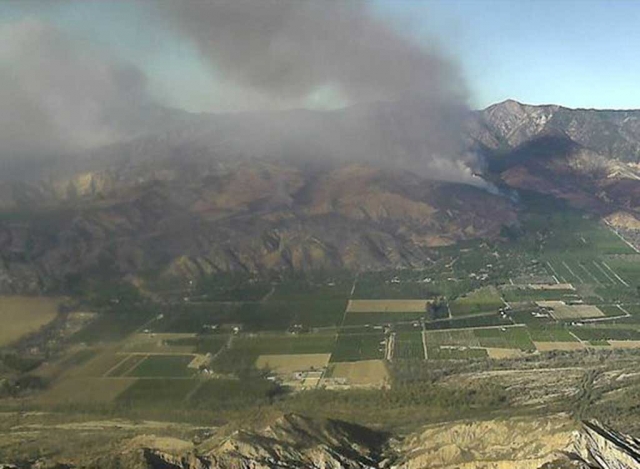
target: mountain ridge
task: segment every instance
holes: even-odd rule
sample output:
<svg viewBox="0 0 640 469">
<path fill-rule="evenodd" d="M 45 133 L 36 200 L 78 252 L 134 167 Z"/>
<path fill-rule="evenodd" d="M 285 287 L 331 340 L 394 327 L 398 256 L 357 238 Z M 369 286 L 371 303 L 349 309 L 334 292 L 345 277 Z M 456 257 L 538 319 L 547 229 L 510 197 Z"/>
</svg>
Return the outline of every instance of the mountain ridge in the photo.
<svg viewBox="0 0 640 469">
<path fill-rule="evenodd" d="M 475 238 L 499 238 L 502 227 L 518 224 L 519 204 L 508 196 L 512 190 L 530 190 L 560 198 L 605 220 L 640 220 L 640 111 L 582 111 L 555 106 L 532 106 L 510 100 L 467 115 L 465 145 L 486 161 L 459 155 L 452 165 L 434 172 L 427 166 L 416 172 L 422 150 L 435 141 L 428 135 L 433 123 L 422 126 L 420 105 L 405 107 L 391 103 L 360 107 L 327 113 L 296 111 L 277 113 L 286 120 L 266 123 L 254 116 L 179 116 L 182 123 L 173 129 L 96 150 L 83 161 L 69 160 L 39 179 L 0 181 L 0 291 L 38 293 L 63 288 L 67 277 L 107 269 L 116 277 L 137 276 L 149 271 L 185 279 L 234 270 L 256 273 L 287 270 L 412 268 L 430 262 L 429 249 Z M 307 140 L 286 131 L 294 124 L 306 134 L 322 123 L 325 132 Z M 349 148 L 371 126 L 379 131 L 372 141 L 356 150 Z M 348 121 L 356 125 L 347 132 L 341 130 Z M 400 155 L 381 163 L 383 154 Z M 373 159 L 365 158 L 371 148 L 376 150 Z M 459 181 L 435 180 L 445 176 Z"/>
</svg>

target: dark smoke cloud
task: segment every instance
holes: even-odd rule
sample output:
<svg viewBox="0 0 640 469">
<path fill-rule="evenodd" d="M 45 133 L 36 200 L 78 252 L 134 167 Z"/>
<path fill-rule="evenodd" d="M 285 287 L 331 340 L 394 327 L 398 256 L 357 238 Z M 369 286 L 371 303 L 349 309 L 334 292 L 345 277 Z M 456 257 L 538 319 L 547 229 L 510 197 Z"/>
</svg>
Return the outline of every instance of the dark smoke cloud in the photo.
<svg viewBox="0 0 640 469">
<path fill-rule="evenodd" d="M 213 0 L 171 1 L 165 0 L 154 4 L 172 27 L 192 40 L 202 54 L 222 77 L 234 84 L 260 91 L 276 100 L 302 99 L 324 86 L 334 87 L 350 102 L 396 99 L 408 95 L 421 95 L 425 100 L 461 102 L 465 95 L 465 87 L 454 65 L 430 49 L 407 38 L 371 13 L 371 4 L 360 0 Z"/>
<path fill-rule="evenodd" d="M 77 152 L 117 141 L 127 134 L 130 121 L 137 119 L 136 114 L 151 102 L 145 91 L 146 78 L 137 68 L 69 36 L 50 24 L 37 20 L 29 20 L 0 25 L 0 143 L 0 160 L 36 159 Z"/>
</svg>

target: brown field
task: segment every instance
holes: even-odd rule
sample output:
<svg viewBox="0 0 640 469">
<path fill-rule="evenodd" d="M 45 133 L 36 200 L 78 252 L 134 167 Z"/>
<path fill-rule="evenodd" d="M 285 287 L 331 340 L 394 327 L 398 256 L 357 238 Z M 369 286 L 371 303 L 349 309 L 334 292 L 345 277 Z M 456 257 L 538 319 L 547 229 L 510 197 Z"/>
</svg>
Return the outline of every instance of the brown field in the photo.
<svg viewBox="0 0 640 469">
<path fill-rule="evenodd" d="M 634 340 L 627 340 L 629 341 L 621 340 L 608 340 L 608 342 L 612 348 L 627 349 L 631 349 L 640 348 L 640 341 Z"/>
<path fill-rule="evenodd" d="M 352 313 L 365 313 L 386 312 L 384 313 L 426 312 L 429 301 L 423 300 L 349 300 L 347 308 L 347 312 Z"/>
<path fill-rule="evenodd" d="M 260 369 L 269 369 L 279 374 L 288 374 L 300 371 L 304 371 L 313 369 L 318 370 L 327 367 L 331 354 L 290 354 L 288 355 L 260 355 L 256 362 L 256 367 Z"/>
<path fill-rule="evenodd" d="M 196 370 L 203 366 L 206 366 L 210 364 L 211 358 L 210 356 L 200 354 L 196 354 L 193 359 L 187 366 L 189 368 L 196 369 Z"/>
<path fill-rule="evenodd" d="M 349 362 L 341 362 L 333 364 L 332 378 L 339 378 L 346 379 L 349 385 L 377 387 L 383 387 L 389 384 L 390 376 L 388 370 L 383 360 L 365 360 L 367 361 Z"/>
<path fill-rule="evenodd" d="M 62 380 L 36 398 L 36 402 L 49 405 L 53 404 L 78 403 L 88 404 L 92 403 L 109 402 L 113 400 L 135 382 L 136 378 L 112 378 L 108 379 L 92 378 L 69 378 Z"/>
<path fill-rule="evenodd" d="M 541 352 L 552 351 L 556 350 L 563 351 L 583 350 L 586 347 L 580 342 L 534 342 L 535 347 Z"/>
<path fill-rule="evenodd" d="M 139 333 L 129 337 L 122 348 L 122 352 L 129 353 L 152 353 L 170 354 L 174 353 L 179 354 L 192 354 L 195 350 L 195 345 L 168 345 L 165 341 L 180 339 L 193 338 L 197 334 L 179 333 Z"/>
<path fill-rule="evenodd" d="M 27 334 L 35 332 L 53 320 L 56 316 L 58 312 L 58 308 L 64 299 L 59 297 L 37 297 L 15 296 L 0 296 L 0 320 L 2 323 L 0 330 L 0 347 L 5 346 L 18 340 Z"/>
<path fill-rule="evenodd" d="M 518 349 L 508 348 L 485 348 L 490 359 L 501 359 L 520 358 L 526 355 L 525 353 Z"/>
<path fill-rule="evenodd" d="M 557 284 L 527 284 L 527 288 L 535 290 L 575 290 L 572 284 L 568 283 L 559 283 Z"/>
<path fill-rule="evenodd" d="M 123 362 L 128 359 L 129 355 L 118 355 L 112 347 L 103 351 L 89 361 L 82 365 L 69 371 L 68 376 L 76 378 L 97 378 L 103 376 Z"/>
<path fill-rule="evenodd" d="M 604 317 L 605 315 L 600 309 L 593 305 L 568 305 L 561 301 L 537 301 L 536 305 L 543 307 L 551 308 L 553 317 L 558 320 L 581 319 Z"/>
</svg>

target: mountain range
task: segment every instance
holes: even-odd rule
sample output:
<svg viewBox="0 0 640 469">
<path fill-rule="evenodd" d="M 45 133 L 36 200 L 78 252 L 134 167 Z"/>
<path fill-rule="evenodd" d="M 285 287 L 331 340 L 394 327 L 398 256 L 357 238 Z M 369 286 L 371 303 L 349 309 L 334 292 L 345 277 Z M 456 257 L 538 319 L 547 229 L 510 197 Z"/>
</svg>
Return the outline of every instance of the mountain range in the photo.
<svg viewBox="0 0 640 469">
<path fill-rule="evenodd" d="M 0 181 L 0 292 L 43 292 L 63 289 L 78 275 L 106 275 L 133 279 L 151 274 L 160 278 L 191 279 L 217 272 L 257 272 L 345 268 L 357 270 L 424 266 L 430 262 L 433 248 L 476 238 L 497 239 L 505 226 L 517 226 L 523 209 L 516 196 L 523 190 L 549 194 L 626 230 L 640 229 L 640 111 L 609 111 L 570 109 L 559 106 L 531 106 L 509 100 L 463 116 L 461 137 L 451 138 L 456 127 L 425 120 L 419 104 L 388 103 L 330 111 L 298 111 L 220 115 L 153 112 L 153 123 L 129 139 L 77 156 L 7 165 Z M 450 110 L 443 122 L 457 122 L 460 110 Z M 428 152 L 452 157 L 424 157 Z"/>
</svg>

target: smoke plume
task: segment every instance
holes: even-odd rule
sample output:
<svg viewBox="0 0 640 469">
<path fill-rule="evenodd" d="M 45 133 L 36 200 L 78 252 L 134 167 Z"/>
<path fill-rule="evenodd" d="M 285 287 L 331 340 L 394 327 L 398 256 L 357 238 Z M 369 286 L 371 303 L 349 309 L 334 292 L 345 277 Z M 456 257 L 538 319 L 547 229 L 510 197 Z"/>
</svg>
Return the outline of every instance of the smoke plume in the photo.
<svg viewBox="0 0 640 469">
<path fill-rule="evenodd" d="M 38 20 L 28 20 L 0 25 L 0 142 L 0 159 L 8 160 L 41 158 L 76 152 L 117 141 L 125 135 L 132 117 L 151 101 L 145 90 L 145 76 L 134 66 L 121 61 L 72 38 L 52 25 Z"/>
<path fill-rule="evenodd" d="M 185 2 L 166 1 L 154 4 L 167 25 L 194 43 L 201 55 L 224 81 L 261 97 L 260 102 L 271 102 L 276 109 L 285 105 L 300 106 L 311 97 L 328 89 L 339 95 L 343 103 L 361 105 L 348 110 L 331 123 L 314 126 L 289 118 L 286 125 L 273 122 L 263 123 L 261 133 L 273 136 L 278 135 L 280 149 L 284 139 L 300 158 L 341 157 L 348 161 L 370 162 L 417 171 L 431 178 L 462 182 L 483 186 L 485 181 L 473 175 L 473 168 L 480 166 L 474 156 L 465 154 L 462 123 L 467 113 L 465 84 L 455 64 L 430 47 L 414 40 L 373 14 L 370 3 L 358 0 L 214 0 Z M 269 147 L 269 142 L 261 141 L 255 146 Z M 375 102 L 386 102 L 390 105 L 370 105 Z"/>
<path fill-rule="evenodd" d="M 406 95 L 419 95 L 428 101 L 459 100 L 465 97 L 464 85 L 454 65 L 427 47 L 419 44 L 400 34 L 387 23 L 373 16 L 370 3 L 359 0 L 215 0 L 182 2 L 167 1 L 156 4 L 170 25 L 193 40 L 202 55 L 222 77 L 232 83 L 257 90 L 277 100 L 302 99 L 324 87 L 333 87 L 350 102 L 357 102 L 396 99 Z"/>
<path fill-rule="evenodd" d="M 359 0 L 137 0 L 138 10 L 153 27 L 194 45 L 222 88 L 233 89 L 242 101 L 237 109 L 246 109 L 246 101 L 254 96 L 261 112 L 246 116 L 218 116 L 208 134 L 218 149 L 221 141 L 233 146 L 229 153 L 280 154 L 305 161 L 327 158 L 351 162 L 364 162 L 414 171 L 430 178 L 484 185 L 484 181 L 473 174 L 479 164 L 475 157 L 465 153 L 463 121 L 468 113 L 465 84 L 455 64 L 431 47 L 400 32 L 392 24 L 373 13 L 372 3 Z M 49 23 L 37 20 L 0 24 L 0 160 L 30 159 L 81 152 L 139 135 L 145 129 L 160 130 L 172 127 L 173 117 L 159 116 L 160 126 L 149 113 L 160 108 L 147 90 L 147 78 L 140 68 L 89 44 L 91 40 L 79 40 Z M 319 101 L 324 100 L 350 108 L 315 115 L 271 111 L 304 107 L 313 99 Z"/>
</svg>

